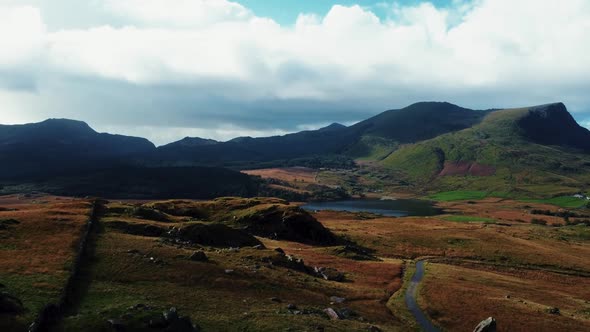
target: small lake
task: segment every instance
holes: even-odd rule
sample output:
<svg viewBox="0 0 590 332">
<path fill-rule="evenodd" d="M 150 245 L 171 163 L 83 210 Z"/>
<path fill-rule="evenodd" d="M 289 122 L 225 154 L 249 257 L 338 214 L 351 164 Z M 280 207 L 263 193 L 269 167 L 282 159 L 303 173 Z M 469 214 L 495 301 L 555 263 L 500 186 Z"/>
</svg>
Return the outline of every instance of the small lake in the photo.
<svg viewBox="0 0 590 332">
<path fill-rule="evenodd" d="M 433 216 L 441 213 L 441 210 L 433 206 L 431 202 L 422 200 L 406 199 L 387 200 L 371 199 L 352 199 L 352 200 L 313 202 L 308 203 L 302 206 L 302 208 L 311 211 L 326 210 L 356 212 L 367 212 L 381 215 L 394 217 L 413 216 Z"/>
</svg>

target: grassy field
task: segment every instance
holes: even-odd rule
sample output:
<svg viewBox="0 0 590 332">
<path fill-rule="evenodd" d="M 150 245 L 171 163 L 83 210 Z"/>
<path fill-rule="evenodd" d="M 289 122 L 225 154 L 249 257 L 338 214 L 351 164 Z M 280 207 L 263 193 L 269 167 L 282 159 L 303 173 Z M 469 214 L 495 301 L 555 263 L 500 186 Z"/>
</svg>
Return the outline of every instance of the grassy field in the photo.
<svg viewBox="0 0 590 332">
<path fill-rule="evenodd" d="M 537 200 L 522 200 L 537 203 L 554 205 L 565 208 L 578 208 L 585 207 L 589 203 L 587 199 L 578 198 L 570 196 L 565 196 L 561 197 L 556 197 L 547 199 Z"/>
<path fill-rule="evenodd" d="M 455 266 L 446 264 L 431 264 L 426 275 L 421 295 L 427 313 L 440 325 L 451 331 L 469 331 L 482 319 L 492 316 L 498 321 L 498 331 L 587 331 L 590 327 L 590 316 L 587 312 L 590 307 L 586 299 L 590 296 L 590 279 L 547 272 L 484 267 L 475 265 Z M 561 314 L 550 314 L 549 308 L 558 308 Z M 461 311 L 460 317 L 454 314 Z"/>
<path fill-rule="evenodd" d="M 396 259 L 380 260 L 357 260 L 341 256 L 341 246 L 331 247 L 315 246 L 294 242 L 259 238 L 267 249 L 243 248 L 233 249 L 202 246 L 170 245 L 162 242 L 156 237 L 127 234 L 110 226 L 117 222 L 150 225 L 163 224 L 167 227 L 187 225 L 187 217 L 175 212 L 165 223 L 138 218 L 125 213 L 127 204 L 112 203 L 110 212 L 102 220 L 103 230 L 99 235 L 96 245 L 96 260 L 88 269 L 89 284 L 76 314 L 66 318 L 60 329 L 67 331 L 76 331 L 89 327 L 95 330 L 107 329 L 106 319 L 128 317 L 128 325 L 146 318 L 141 315 L 155 314 L 174 305 L 181 314 L 188 315 L 206 331 L 249 331 L 316 330 L 321 327 L 326 331 L 365 331 L 373 324 L 385 331 L 398 331 L 401 327 L 398 321 L 391 319 L 391 313 L 385 305 L 390 296 L 401 287 L 401 261 Z M 318 266 L 334 268 L 345 273 L 346 282 L 328 281 L 305 272 L 271 263 L 279 254 L 273 249 L 281 247 L 287 254 L 301 259 L 310 267 Z M 330 320 L 322 311 L 329 307 L 336 309 L 349 308 L 355 315 L 345 320 Z M 194 262 L 187 258 L 196 250 L 204 250 L 208 258 L 208 262 Z M 138 304 L 149 305 L 151 311 L 138 313 L 128 308 Z M 253 208 L 246 208 L 243 213 L 235 211 L 240 218 L 254 212 Z M 330 303 L 333 296 L 345 298 L 344 303 Z M 295 305 L 298 309 L 288 310 L 289 303 Z M 176 204 L 179 212 L 187 207 Z"/>
<path fill-rule="evenodd" d="M 471 191 L 449 191 L 445 192 L 440 192 L 427 197 L 436 201 L 446 202 L 472 200 L 482 200 L 489 197 L 496 198 L 510 198 L 526 202 L 555 205 L 564 208 L 582 208 L 589 204 L 588 200 L 571 196 L 562 196 L 543 199 L 534 199 L 523 197 L 522 195 L 499 192 Z"/>
<path fill-rule="evenodd" d="M 43 306 L 57 301 L 68 277 L 81 235 L 90 210 L 90 203 L 83 200 L 42 196 L 36 197 L 15 196 L 0 196 L 0 220 L 15 220 L 19 222 L 0 230 L 0 283 L 4 285 L 2 290 L 17 297 L 23 303 L 25 310 L 23 314 L 15 318 L 0 315 L 0 330 L 22 329 L 32 323 Z"/>
<path fill-rule="evenodd" d="M 471 216 L 453 215 L 455 216 L 451 216 L 443 217 L 444 220 L 455 222 L 470 222 L 489 223 L 495 223 L 496 221 L 495 219 L 483 217 Z"/>
<path fill-rule="evenodd" d="M 251 200 L 230 198 L 213 201 L 111 202 L 92 243 L 93 252 L 83 269 L 74 306 L 56 330 L 65 331 L 109 331 L 108 319 L 122 320 L 132 330 L 137 330 L 169 308 L 176 307 L 181 315 L 187 315 L 205 331 L 367 331 L 371 325 L 385 331 L 405 331 L 418 329 L 402 298 L 416 259 L 428 259 L 426 276 L 420 288 L 419 304 L 435 324 L 449 331 L 471 330 L 482 319 L 493 316 L 498 320 L 500 331 L 527 330 L 588 330 L 590 323 L 588 297 L 590 274 L 590 226 L 567 225 L 562 217 L 530 214 L 532 209 L 558 211 L 553 205 L 489 197 L 474 201 L 450 201 L 437 203 L 447 213 L 439 216 L 364 219 L 353 213 L 322 211 L 312 215 L 326 228 L 347 242 L 327 245 L 304 243 L 257 236 L 265 248 L 216 246 L 166 241 L 149 232 L 159 229 L 181 228 L 197 224 L 222 224 L 242 229 L 240 222 L 281 207 L 284 201 L 267 199 Z M 42 305 L 55 299 L 66 278 L 73 248 L 89 207 L 84 201 L 49 198 L 31 200 L 24 203 L 14 197 L 3 201 L 0 207 L 18 207 L 18 211 L 2 211 L 0 215 L 21 220 L 21 224 L 8 227 L 11 235 L 0 250 L 3 265 L 0 282 L 27 304 L 28 311 L 16 319 L 23 331 Z M 306 267 L 328 267 L 343 273 L 344 282 L 325 280 L 293 263 L 300 258 Z M 354 313 L 343 320 L 332 320 L 323 312 L 327 307 Z M 35 232 L 40 248 L 31 249 L 27 232 Z M 196 251 L 204 251 L 208 261 L 194 261 L 189 258 Z M 563 314 L 554 316 L 545 310 L 557 306 Z M 541 217 L 548 226 L 532 223 Z M 275 248 L 281 248 L 288 257 L 278 253 Z M 335 302 L 334 297 L 344 298 L 342 303 Z M 16 257 L 15 248 L 23 251 Z"/>
<path fill-rule="evenodd" d="M 489 195 L 487 192 L 479 191 L 451 191 L 447 192 L 441 192 L 428 197 L 432 199 L 438 201 L 450 201 L 471 200 L 480 200 L 489 197 Z"/>
</svg>

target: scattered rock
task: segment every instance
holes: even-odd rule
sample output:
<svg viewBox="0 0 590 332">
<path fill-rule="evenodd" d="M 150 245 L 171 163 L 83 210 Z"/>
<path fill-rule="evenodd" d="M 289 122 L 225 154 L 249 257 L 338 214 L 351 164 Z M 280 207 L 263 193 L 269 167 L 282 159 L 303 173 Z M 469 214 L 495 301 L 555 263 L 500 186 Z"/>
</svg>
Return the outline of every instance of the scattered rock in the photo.
<svg viewBox="0 0 590 332">
<path fill-rule="evenodd" d="M 331 308 L 327 308 L 322 311 L 331 319 L 334 320 L 340 320 L 341 318 L 337 312 L 333 309 Z"/>
<path fill-rule="evenodd" d="M 335 296 L 331 296 L 333 297 L 330 297 L 330 301 L 333 303 L 337 303 L 339 304 L 344 302 L 347 300 L 344 298 Z"/>
<path fill-rule="evenodd" d="M 511 295 L 509 294 L 505 296 L 506 299 L 510 299 L 511 297 Z"/>
<path fill-rule="evenodd" d="M 208 258 L 204 251 L 196 251 L 194 252 L 193 252 L 189 258 L 192 261 L 204 262 L 208 261 Z"/>
<path fill-rule="evenodd" d="M 296 305 L 292 304 L 288 304 L 287 307 L 288 310 L 295 310 L 297 309 Z"/>
<path fill-rule="evenodd" d="M 225 272 L 227 274 L 233 274 L 234 272 L 234 270 L 232 269 L 226 269 Z"/>
<path fill-rule="evenodd" d="M 317 276 L 324 278 L 326 280 L 331 281 L 342 282 L 344 279 L 344 274 L 340 272 L 333 268 L 317 267 L 315 267 L 314 270 Z"/>
<path fill-rule="evenodd" d="M 376 326 L 372 325 L 370 326 L 369 326 L 367 330 L 370 332 L 381 332 L 382 330 Z"/>
<path fill-rule="evenodd" d="M 169 222 L 171 221 L 169 216 L 162 212 L 158 210 L 141 206 L 135 208 L 131 211 L 131 215 L 132 215 L 141 219 L 156 221 L 161 222 Z"/>
<path fill-rule="evenodd" d="M 264 249 L 264 247 L 261 243 L 260 245 L 257 245 L 253 247 L 253 249 L 260 250 Z"/>
<path fill-rule="evenodd" d="M 496 320 L 492 317 L 489 317 L 478 324 L 476 328 L 475 328 L 473 332 L 496 332 L 497 328 L 496 324 Z"/>
<path fill-rule="evenodd" d="M 261 261 L 265 263 L 269 263 L 272 266 L 278 266 L 307 273 L 310 269 L 305 265 L 303 260 L 290 255 L 286 255 L 279 252 L 271 256 L 263 257 L 262 256 Z"/>
<path fill-rule="evenodd" d="M 165 320 L 169 323 L 171 323 L 178 319 L 179 317 L 177 311 L 178 310 L 174 307 L 172 307 L 167 311 L 163 312 L 163 316 Z"/>
<path fill-rule="evenodd" d="M 560 309 L 556 307 L 549 307 L 551 308 L 547 308 L 547 312 L 554 315 L 560 315 Z"/>
</svg>

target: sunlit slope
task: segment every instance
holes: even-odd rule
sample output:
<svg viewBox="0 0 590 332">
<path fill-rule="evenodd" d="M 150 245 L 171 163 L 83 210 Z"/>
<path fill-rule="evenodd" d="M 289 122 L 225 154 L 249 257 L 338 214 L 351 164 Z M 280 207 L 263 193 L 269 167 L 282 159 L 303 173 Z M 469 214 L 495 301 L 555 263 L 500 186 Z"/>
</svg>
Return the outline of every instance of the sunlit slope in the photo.
<svg viewBox="0 0 590 332">
<path fill-rule="evenodd" d="M 525 108 L 501 110 L 491 113 L 479 124 L 464 130 L 447 134 L 419 143 L 404 146 L 383 160 L 382 165 L 391 170 L 401 171 L 411 183 L 426 189 L 447 190 L 464 189 L 481 190 L 516 195 L 549 195 L 585 191 L 589 185 L 590 157 L 589 153 L 590 132 L 576 123 L 562 103 Z"/>
</svg>

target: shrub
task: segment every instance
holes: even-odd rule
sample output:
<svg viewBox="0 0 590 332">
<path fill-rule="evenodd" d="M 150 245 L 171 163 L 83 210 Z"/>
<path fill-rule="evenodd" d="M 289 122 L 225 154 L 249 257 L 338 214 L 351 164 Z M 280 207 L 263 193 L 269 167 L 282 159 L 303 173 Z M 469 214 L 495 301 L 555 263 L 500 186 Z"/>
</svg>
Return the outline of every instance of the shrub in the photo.
<svg viewBox="0 0 590 332">
<path fill-rule="evenodd" d="M 535 218 L 531 220 L 531 222 L 532 224 L 545 226 L 547 225 L 547 221 L 543 219 L 537 219 Z"/>
</svg>

